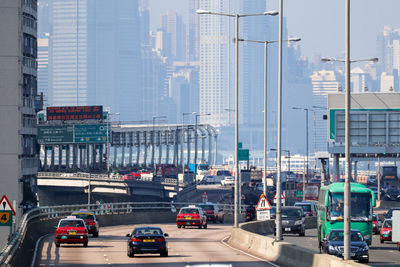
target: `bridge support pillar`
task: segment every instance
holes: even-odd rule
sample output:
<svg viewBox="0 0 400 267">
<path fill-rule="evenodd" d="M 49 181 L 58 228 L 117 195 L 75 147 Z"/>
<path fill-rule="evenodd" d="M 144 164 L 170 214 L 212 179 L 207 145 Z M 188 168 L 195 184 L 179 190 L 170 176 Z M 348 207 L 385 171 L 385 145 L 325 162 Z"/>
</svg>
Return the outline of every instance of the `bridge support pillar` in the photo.
<svg viewBox="0 0 400 267">
<path fill-rule="evenodd" d="M 72 146 L 72 169 L 75 170 L 77 169 L 77 146 L 78 145 L 74 144 Z"/>
<path fill-rule="evenodd" d="M 159 157 L 158 164 L 161 164 L 162 162 L 162 132 L 160 131 L 156 132 L 158 133 L 158 147 Z"/>
<path fill-rule="evenodd" d="M 214 160 L 213 164 L 216 165 L 217 163 L 217 134 L 215 134 L 214 137 Z"/>
<path fill-rule="evenodd" d="M 90 165 L 90 148 L 89 144 L 86 144 L 86 167 L 89 171 Z"/>
<path fill-rule="evenodd" d="M 334 164 L 333 162 L 334 166 L 334 182 L 337 182 L 340 178 L 340 169 L 339 160 L 339 156 L 340 155 L 336 154 L 334 156 Z"/>
<path fill-rule="evenodd" d="M 114 155 L 113 166 L 116 167 L 117 165 L 117 158 L 118 148 L 116 144 L 114 147 Z"/>
<path fill-rule="evenodd" d="M 99 168 L 102 170 L 104 170 L 104 166 L 103 159 L 104 159 L 103 154 L 103 145 L 100 145 L 99 150 Z"/>
<path fill-rule="evenodd" d="M 151 145 L 151 167 L 154 168 L 154 164 L 155 152 L 155 135 L 154 126 L 153 129 L 150 131 L 151 135 L 150 141 Z"/>
<path fill-rule="evenodd" d="M 140 160 L 140 133 L 138 130 L 136 133 L 136 144 L 135 142 L 136 150 L 136 166 L 139 166 Z"/>
<path fill-rule="evenodd" d="M 81 145 L 79 145 L 79 167 L 81 171 L 83 168 L 83 149 Z"/>
<path fill-rule="evenodd" d="M 357 168 L 358 161 L 354 161 L 354 182 L 357 182 L 358 171 Z"/>
<path fill-rule="evenodd" d="M 51 148 L 51 160 L 50 167 L 52 171 L 54 171 L 55 159 L 55 151 L 54 147 L 56 146 L 52 145 Z"/>
<path fill-rule="evenodd" d="M 167 131 L 165 131 L 165 135 L 166 139 L 165 138 L 166 150 L 166 164 L 169 164 L 169 141 L 170 133 L 167 129 Z"/>
<path fill-rule="evenodd" d="M 208 129 L 208 142 L 209 140 L 208 144 L 209 142 L 208 147 L 209 145 L 208 150 L 208 164 L 212 165 L 211 164 L 212 156 L 211 150 L 212 152 L 212 135 L 209 131 Z"/>
<path fill-rule="evenodd" d="M 133 145 L 133 132 L 130 132 L 129 135 L 129 143 L 128 141 L 129 149 L 129 161 L 127 165 L 130 167 L 132 166 L 132 161 Z"/>
<path fill-rule="evenodd" d="M 191 144 L 190 146 L 191 138 L 191 134 L 190 129 L 188 129 L 187 134 L 187 164 L 188 166 L 190 162 Z"/>
<path fill-rule="evenodd" d="M 126 145 L 122 144 L 122 152 L 121 150 L 122 155 L 121 160 L 121 165 L 119 166 L 124 167 L 125 165 L 125 146 Z"/>
<path fill-rule="evenodd" d="M 62 150 L 63 152 L 63 147 L 62 145 L 58 145 L 58 170 L 61 170 L 62 168 L 62 159 L 63 155 Z"/>
<path fill-rule="evenodd" d="M 70 144 L 66 145 L 66 169 L 69 170 L 70 168 L 70 145 L 68 145 Z"/>
<path fill-rule="evenodd" d="M 147 144 L 148 146 L 147 141 L 147 131 L 145 131 L 143 132 L 144 138 L 144 153 L 143 166 L 145 166 L 146 168 L 147 164 Z"/>
<path fill-rule="evenodd" d="M 97 165 L 97 153 L 96 144 L 92 144 L 92 168 L 95 169 L 96 169 Z"/>
<path fill-rule="evenodd" d="M 201 163 L 203 163 L 205 158 L 205 138 L 207 138 L 203 135 L 202 135 L 201 139 L 202 141 L 202 145 L 201 143 L 202 147 L 202 152 L 201 159 Z"/>
<path fill-rule="evenodd" d="M 46 170 L 48 166 L 47 165 L 47 159 L 48 155 L 47 151 L 47 147 L 46 145 L 42 146 L 44 147 L 44 156 L 43 169 Z"/>
</svg>

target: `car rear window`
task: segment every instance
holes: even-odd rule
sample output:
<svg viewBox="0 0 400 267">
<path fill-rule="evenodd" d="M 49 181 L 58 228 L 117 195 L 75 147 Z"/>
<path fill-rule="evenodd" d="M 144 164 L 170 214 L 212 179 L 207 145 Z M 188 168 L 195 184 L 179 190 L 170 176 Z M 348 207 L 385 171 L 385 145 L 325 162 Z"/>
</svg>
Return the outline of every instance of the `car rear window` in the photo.
<svg viewBox="0 0 400 267">
<path fill-rule="evenodd" d="M 304 211 L 311 212 L 311 205 L 309 204 L 295 204 L 295 206 L 297 206 L 302 207 Z"/>
<path fill-rule="evenodd" d="M 78 218 L 86 220 L 95 220 L 94 216 L 92 214 L 78 213 L 73 213 L 72 215 Z"/>
<path fill-rule="evenodd" d="M 301 213 L 302 213 L 301 209 L 282 209 L 282 217 L 285 218 L 297 218 L 301 217 Z"/>
<path fill-rule="evenodd" d="M 204 210 L 212 210 L 215 208 L 211 205 L 200 205 L 200 207 Z"/>
<path fill-rule="evenodd" d="M 385 220 L 383 226 L 383 228 L 391 228 L 392 226 L 392 221 L 390 220 Z"/>
<path fill-rule="evenodd" d="M 199 212 L 199 210 L 195 208 L 185 208 L 181 209 L 180 213 L 187 214 L 198 214 Z"/>
<path fill-rule="evenodd" d="M 59 225 L 59 227 L 83 227 L 85 226 L 82 220 L 62 220 Z"/>
<path fill-rule="evenodd" d="M 162 233 L 161 229 L 155 228 L 139 228 L 141 229 L 136 229 L 134 232 L 135 235 L 162 235 Z"/>
</svg>

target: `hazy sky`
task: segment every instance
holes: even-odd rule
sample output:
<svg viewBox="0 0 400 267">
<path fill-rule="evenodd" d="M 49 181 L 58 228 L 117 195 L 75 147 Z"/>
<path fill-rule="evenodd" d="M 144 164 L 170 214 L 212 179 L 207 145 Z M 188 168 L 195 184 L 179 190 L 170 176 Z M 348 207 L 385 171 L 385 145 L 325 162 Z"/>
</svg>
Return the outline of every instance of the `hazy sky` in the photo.
<svg viewBox="0 0 400 267">
<path fill-rule="evenodd" d="M 298 36 L 302 38 L 301 46 L 303 54 L 311 60 L 318 55 L 325 57 L 329 57 L 340 56 L 344 49 L 344 30 L 345 0 L 284 0 L 284 14 L 287 19 L 288 29 L 290 36 Z M 400 28 L 400 0 L 351 0 L 351 56 L 353 60 L 357 59 L 368 58 L 376 56 L 376 38 L 378 33 L 383 30 L 383 26 L 390 26 L 394 28 Z M 187 0 L 149 0 L 149 5 L 152 19 L 150 28 L 154 29 L 159 26 L 159 14 L 168 9 L 173 9 L 182 14 L 187 12 Z M 277 10 L 279 6 L 279 0 L 270 1 L 266 0 L 271 9 Z"/>
</svg>

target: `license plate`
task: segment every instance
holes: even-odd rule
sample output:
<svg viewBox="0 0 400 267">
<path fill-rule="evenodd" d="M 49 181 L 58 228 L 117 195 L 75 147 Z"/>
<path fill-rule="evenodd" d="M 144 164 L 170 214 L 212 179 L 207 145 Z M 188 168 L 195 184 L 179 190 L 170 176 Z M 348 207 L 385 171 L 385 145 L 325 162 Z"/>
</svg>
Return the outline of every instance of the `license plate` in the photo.
<svg viewBox="0 0 400 267">
<path fill-rule="evenodd" d="M 353 257 L 355 256 L 355 253 L 350 253 L 350 256 Z"/>
<path fill-rule="evenodd" d="M 67 236 L 62 236 L 61 239 L 67 239 Z"/>
<path fill-rule="evenodd" d="M 291 228 L 285 228 L 285 231 L 291 231 Z"/>
<path fill-rule="evenodd" d="M 190 216 L 186 216 L 185 219 L 187 220 L 191 220 L 191 217 Z"/>
<path fill-rule="evenodd" d="M 155 240 L 153 239 L 144 239 L 143 242 L 155 242 Z"/>
<path fill-rule="evenodd" d="M 189 221 L 188 223 L 187 221 L 186 225 L 190 225 Z"/>
<path fill-rule="evenodd" d="M 71 235 L 76 235 L 76 231 L 69 231 L 68 234 Z"/>
</svg>

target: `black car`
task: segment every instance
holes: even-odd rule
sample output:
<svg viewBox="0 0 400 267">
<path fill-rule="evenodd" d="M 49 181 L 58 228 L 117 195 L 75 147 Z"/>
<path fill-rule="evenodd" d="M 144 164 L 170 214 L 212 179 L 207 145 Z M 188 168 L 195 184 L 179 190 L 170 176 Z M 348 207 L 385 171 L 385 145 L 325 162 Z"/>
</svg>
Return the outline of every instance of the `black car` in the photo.
<svg viewBox="0 0 400 267">
<path fill-rule="evenodd" d="M 326 238 L 324 238 L 322 245 L 322 251 L 328 254 L 340 257 L 343 257 L 344 251 L 344 230 L 340 229 L 331 230 Z M 362 235 L 360 231 L 356 230 L 351 230 L 350 239 L 350 253 L 351 259 L 356 260 L 367 263 L 369 262 L 369 253 L 368 255 L 369 248 Z"/>
<path fill-rule="evenodd" d="M 297 207 L 293 206 L 293 207 L 288 206 L 286 207 L 282 207 L 281 209 L 282 225 L 282 233 L 286 233 L 299 234 L 299 236 L 304 236 L 305 234 L 305 222 L 303 210 L 301 207 Z"/>
<path fill-rule="evenodd" d="M 400 208 L 398 207 L 396 208 L 390 208 L 386 214 L 385 213 L 385 218 L 387 219 L 391 219 L 393 214 L 393 210 L 400 210 Z"/>
<path fill-rule="evenodd" d="M 388 189 L 385 193 L 385 199 L 388 200 L 397 201 L 395 200 L 400 200 L 400 191 L 396 189 Z"/>
<path fill-rule="evenodd" d="M 127 253 L 128 257 L 134 257 L 135 254 L 159 254 L 163 257 L 168 257 L 168 250 L 166 238 L 169 234 L 163 232 L 160 227 L 136 227 L 131 234 L 125 235 L 129 238 L 127 242 Z"/>
</svg>

